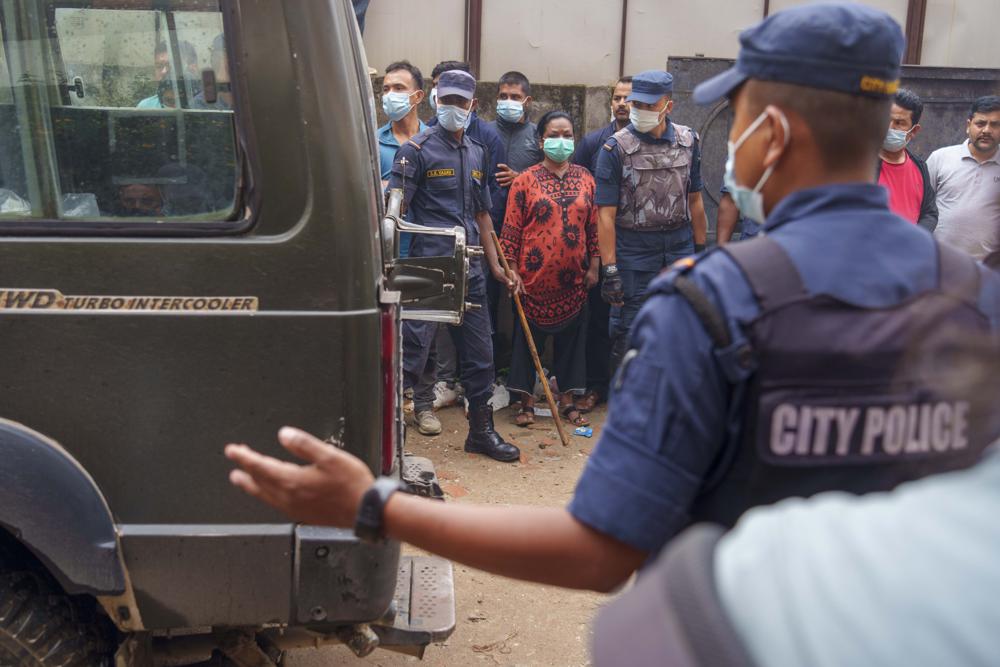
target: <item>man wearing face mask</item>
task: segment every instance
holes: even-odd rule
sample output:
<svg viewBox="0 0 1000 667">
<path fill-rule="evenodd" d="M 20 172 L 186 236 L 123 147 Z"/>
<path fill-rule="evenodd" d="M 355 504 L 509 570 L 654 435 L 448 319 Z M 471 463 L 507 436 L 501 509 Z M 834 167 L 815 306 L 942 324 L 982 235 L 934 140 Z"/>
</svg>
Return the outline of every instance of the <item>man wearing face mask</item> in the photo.
<svg viewBox="0 0 1000 667">
<path fill-rule="evenodd" d="M 499 235 L 506 212 L 507 199 L 510 187 L 516 177 L 523 171 L 541 162 L 544 156 L 539 148 L 535 124 L 529 120 L 530 107 L 532 102 L 530 82 L 522 72 L 510 71 L 501 76 L 498 83 L 498 91 L 496 107 L 496 120 L 492 125 L 497 132 L 502 142 L 503 152 L 499 159 L 495 178 L 501 188 L 493 203 L 492 217 Z"/>
<path fill-rule="evenodd" d="M 468 245 L 483 245 L 486 262 L 497 281 L 514 288 L 499 263 L 491 235 L 493 228 L 489 213 L 491 202 L 487 179 L 486 148 L 469 137 L 466 131 L 475 107 L 476 79 L 466 72 L 454 70 L 441 73 L 437 82 L 436 124 L 407 141 L 396 153 L 390 178 L 389 189 L 405 188 L 404 199 L 411 220 L 416 224 L 438 227 L 464 227 Z M 470 262 L 468 301 L 482 307 L 466 312 L 461 327 L 447 327 L 460 360 L 460 376 L 469 404 L 470 431 L 465 444 L 465 451 L 484 454 L 502 462 L 518 461 L 520 451 L 494 431 L 492 407 L 487 403 L 494 374 L 490 318 L 485 306 L 486 295 L 483 262 Z M 435 363 L 434 341 L 442 324 L 407 320 L 403 326 L 404 386 L 414 391 L 414 416 L 419 429 L 433 414 Z M 448 256 L 454 253 L 451 242 L 438 236 L 414 234 L 410 250 L 410 257 Z"/>
<path fill-rule="evenodd" d="M 765 223 L 765 235 L 686 260 L 650 284 L 650 296 L 636 320 L 628 353 L 613 386 L 608 418 L 567 507 L 489 507 L 443 503 L 398 492 L 376 506 L 380 533 L 463 563 L 503 575 L 554 585 L 609 590 L 619 585 L 688 524 L 698 520 L 730 525 L 749 508 L 832 489 L 858 493 L 892 488 L 902 481 L 974 463 L 986 443 L 970 428 L 968 403 L 946 399 L 937 391 L 935 366 L 903 364 L 915 354 L 935 358 L 953 336 L 993 335 L 1000 327 L 1000 277 L 966 256 L 937 245 L 931 236 L 888 210 L 888 193 L 874 182 L 874 170 L 898 80 L 904 40 L 901 28 L 885 13 L 857 3 L 806 4 L 776 13 L 743 33 L 736 67 L 696 88 L 695 101 L 712 104 L 728 96 L 734 108 L 728 177 L 733 198 L 745 215 Z M 230 476 L 233 483 L 303 522 L 346 527 L 375 494 L 368 466 L 349 454 L 295 429 L 282 429 L 279 440 L 308 463 L 298 468 L 232 445 L 226 454 L 243 468 Z M 673 664 L 633 650 L 627 664 Z M 655 628 L 631 636 L 635 648 L 664 634 Z M 813 664 L 818 661 L 784 660 L 773 664 Z M 619 640 L 614 658 L 605 664 L 622 663 Z"/>
<path fill-rule="evenodd" d="M 621 364 L 631 326 L 643 302 L 649 282 L 662 270 L 677 260 L 704 249 L 707 221 L 702 198 L 701 155 L 698 137 L 694 130 L 671 122 L 673 76 L 662 70 L 649 70 L 636 75 L 632 81 L 630 125 L 614 134 L 603 146 L 598 159 L 596 173 L 602 271 L 602 296 L 611 305 L 610 322 L 612 371 Z"/>
<path fill-rule="evenodd" d="M 890 125 L 880 151 L 877 172 L 877 182 L 888 190 L 891 210 L 907 220 L 933 232 L 937 224 L 938 213 L 934 188 L 931 182 L 926 163 L 908 149 L 908 145 L 921 129 L 919 122 L 923 111 L 923 102 L 917 94 L 908 89 L 900 89 L 896 94 L 890 113 Z"/>
<path fill-rule="evenodd" d="M 417 108 L 424 98 L 422 72 L 406 60 L 390 64 L 386 69 L 383 84 L 382 108 L 390 122 L 376 130 L 379 147 L 380 169 L 383 189 L 387 186 L 396 152 L 399 147 L 427 127 L 417 115 Z M 404 231 L 400 236 L 399 257 L 408 257 L 412 235 Z"/>
<path fill-rule="evenodd" d="M 424 81 L 422 74 L 418 68 L 405 60 L 393 63 L 386 67 L 382 90 L 382 108 L 389 121 L 377 130 L 380 155 L 380 168 L 383 187 L 388 183 L 395 155 L 399 147 L 427 127 L 418 117 L 417 110 L 424 97 L 423 85 Z"/>
</svg>

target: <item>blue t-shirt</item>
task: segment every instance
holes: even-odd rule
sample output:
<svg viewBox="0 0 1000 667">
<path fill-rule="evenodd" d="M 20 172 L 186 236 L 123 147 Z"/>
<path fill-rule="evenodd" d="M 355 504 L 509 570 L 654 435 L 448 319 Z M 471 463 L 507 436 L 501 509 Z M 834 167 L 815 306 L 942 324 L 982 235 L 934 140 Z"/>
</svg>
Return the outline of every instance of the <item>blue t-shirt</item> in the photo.
<svg viewBox="0 0 1000 667">
<path fill-rule="evenodd" d="M 907 483 L 892 492 L 855 496 L 838 492 L 820 494 L 808 500 L 792 499 L 748 512 L 720 542 L 715 553 L 715 578 L 720 600 L 755 664 L 761 667 L 835 667 L 859 665 L 881 667 L 991 666 L 1000 662 L 1000 606 L 997 602 L 1000 580 L 1000 451 L 989 451 L 977 467 Z"/>
<path fill-rule="evenodd" d="M 381 180 L 388 180 L 390 176 L 393 162 L 397 151 L 400 145 L 392 131 L 390 122 L 377 129 L 377 139 L 379 147 L 380 168 Z M 418 133 L 424 131 L 428 127 L 420 120 Z"/>
<path fill-rule="evenodd" d="M 400 145 L 392 131 L 390 122 L 381 127 L 377 131 L 377 139 L 379 147 L 380 171 L 380 176 L 383 181 L 388 181 L 390 177 L 393 161 Z M 406 232 L 400 232 L 400 241 L 399 256 L 403 258 L 408 257 L 413 234 Z M 428 127 L 420 120 L 418 133 L 424 131 Z M 403 217 L 408 220 L 408 216 Z"/>
<path fill-rule="evenodd" d="M 607 423 L 579 481 L 569 510 L 580 522 L 638 549 L 654 553 L 690 522 L 689 509 L 725 448 L 739 446 L 749 372 L 738 365 L 736 352 L 746 341 L 744 327 L 756 317 L 760 308 L 739 268 L 724 252 L 708 252 L 686 275 L 711 299 L 726 318 L 734 343 L 725 350 L 716 350 L 687 301 L 672 292 L 673 270 L 650 284 L 649 297 L 635 321 L 628 345 L 637 355 L 623 367 L 613 383 Z M 877 184 L 846 184 L 799 191 L 785 198 L 770 214 L 764 229 L 790 257 L 810 294 L 828 294 L 862 308 L 890 307 L 937 286 L 937 250 L 930 234 L 888 211 L 887 192 Z M 979 307 L 990 317 L 994 329 L 1000 328 L 1000 276 L 983 268 Z"/>
</svg>

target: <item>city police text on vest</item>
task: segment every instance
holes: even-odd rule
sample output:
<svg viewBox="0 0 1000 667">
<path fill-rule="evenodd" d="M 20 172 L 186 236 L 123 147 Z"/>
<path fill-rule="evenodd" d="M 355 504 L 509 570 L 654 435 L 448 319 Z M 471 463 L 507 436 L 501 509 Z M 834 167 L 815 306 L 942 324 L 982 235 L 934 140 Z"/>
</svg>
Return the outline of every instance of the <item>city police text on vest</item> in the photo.
<svg viewBox="0 0 1000 667">
<path fill-rule="evenodd" d="M 770 425 L 769 452 L 773 457 L 806 458 L 882 459 L 903 456 L 937 454 L 966 449 L 969 445 L 968 422 L 969 404 L 965 401 L 939 401 L 933 402 L 868 406 L 828 406 L 781 403 L 771 412 Z"/>
</svg>

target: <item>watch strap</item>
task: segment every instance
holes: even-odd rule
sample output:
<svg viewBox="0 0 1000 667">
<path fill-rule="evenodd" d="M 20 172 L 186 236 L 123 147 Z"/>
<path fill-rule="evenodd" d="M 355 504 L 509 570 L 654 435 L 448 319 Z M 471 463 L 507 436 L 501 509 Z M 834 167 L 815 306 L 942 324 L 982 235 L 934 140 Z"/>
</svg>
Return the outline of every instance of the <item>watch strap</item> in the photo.
<svg viewBox="0 0 1000 667">
<path fill-rule="evenodd" d="M 363 541 L 371 543 L 378 542 L 384 538 L 384 514 L 385 506 L 392 494 L 398 491 L 403 491 L 406 487 L 399 480 L 388 477 L 379 477 L 363 495 L 359 505 L 354 530 L 356 536 Z"/>
</svg>

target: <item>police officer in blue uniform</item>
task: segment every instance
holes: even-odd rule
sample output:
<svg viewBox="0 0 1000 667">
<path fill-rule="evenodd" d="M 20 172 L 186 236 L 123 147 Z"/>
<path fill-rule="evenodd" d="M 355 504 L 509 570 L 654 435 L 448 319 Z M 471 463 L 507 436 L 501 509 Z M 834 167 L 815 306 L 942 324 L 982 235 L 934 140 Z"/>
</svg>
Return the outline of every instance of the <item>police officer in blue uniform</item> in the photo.
<svg viewBox="0 0 1000 667">
<path fill-rule="evenodd" d="M 969 406 L 945 391 L 940 360 L 955 336 L 995 336 L 1000 328 L 1000 275 L 936 243 L 930 234 L 889 211 L 887 192 L 873 181 L 876 158 L 887 128 L 889 105 L 898 84 L 904 39 L 900 27 L 885 13 L 858 3 L 806 4 L 774 14 L 743 33 L 736 67 L 696 88 L 695 98 L 705 104 L 728 96 L 734 110 L 726 181 L 743 215 L 765 224 L 763 236 L 688 259 L 653 281 L 633 328 L 628 351 L 613 384 L 608 419 L 567 508 L 453 506 L 397 493 L 381 506 L 384 534 L 506 576 L 564 586 L 611 590 L 692 521 L 706 520 L 729 525 L 750 507 L 833 489 L 857 493 L 891 488 L 902 481 L 971 464 L 996 434 L 980 432 L 969 419 Z M 323 520 L 339 525 L 369 496 L 373 477 L 363 463 L 296 430 L 281 434 L 292 451 L 314 450 L 324 460 L 325 482 L 309 467 L 303 473 L 236 448 L 228 452 L 249 474 L 233 481 L 297 517 L 317 518 L 313 511 L 323 507 Z M 280 494 L 257 487 L 277 475 Z"/>
<path fill-rule="evenodd" d="M 474 109 L 476 79 L 466 72 L 453 70 L 441 74 L 437 84 L 437 124 L 417 134 L 398 150 L 393 164 L 389 187 L 405 189 L 404 200 L 413 223 L 436 227 L 464 227 L 468 244 L 484 246 L 488 266 L 499 281 L 509 284 L 498 262 L 495 247 L 490 236 L 492 226 L 489 214 L 491 202 L 487 180 L 489 172 L 485 148 L 465 133 Z M 489 312 L 482 308 L 467 311 L 461 326 L 448 327 L 460 358 L 460 374 L 470 406 L 470 431 L 465 444 L 465 451 L 484 454 L 501 461 L 516 461 L 520 450 L 504 441 L 494 430 L 492 408 L 487 403 L 494 373 Z M 440 324 L 427 322 L 405 321 L 403 327 L 404 365 L 404 386 L 414 389 L 414 415 L 431 410 L 433 399 L 432 393 L 434 364 L 434 340 Z M 410 257 L 450 255 L 453 251 L 450 241 L 438 236 L 414 234 Z M 475 261 L 470 264 L 468 301 L 485 306 L 485 280 L 483 262 Z"/>
<path fill-rule="evenodd" d="M 707 222 L 702 196 L 701 151 L 697 132 L 671 121 L 673 77 L 665 71 L 649 70 L 634 76 L 630 96 L 630 125 L 614 134 L 603 146 L 597 161 L 595 201 L 599 208 L 599 236 L 602 266 L 602 296 L 611 305 L 610 324 L 612 368 L 617 368 L 624 353 L 628 332 L 645 296 L 648 284 L 658 273 L 678 259 L 704 248 Z"/>
</svg>

